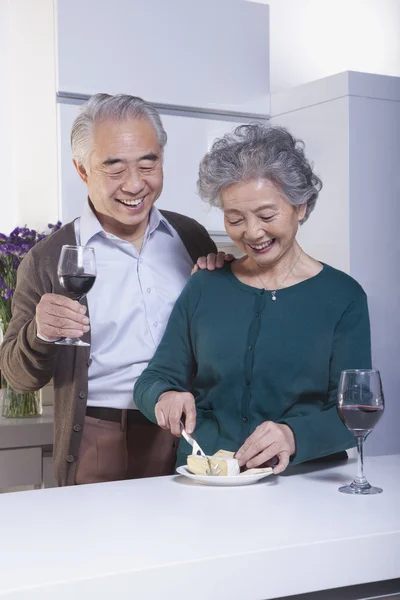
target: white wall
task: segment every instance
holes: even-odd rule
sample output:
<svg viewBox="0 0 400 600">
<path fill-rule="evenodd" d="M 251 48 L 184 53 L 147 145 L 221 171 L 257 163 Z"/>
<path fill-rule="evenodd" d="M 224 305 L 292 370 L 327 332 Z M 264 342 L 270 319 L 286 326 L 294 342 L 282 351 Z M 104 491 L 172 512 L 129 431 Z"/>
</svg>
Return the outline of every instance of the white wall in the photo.
<svg viewBox="0 0 400 600">
<path fill-rule="evenodd" d="M 400 76 L 400 0 L 257 0 L 270 6 L 270 76 L 271 92 L 273 93 L 340 72 L 350 70 L 390 75 Z"/>
<path fill-rule="evenodd" d="M 57 149 L 56 126 L 54 35 L 54 8 L 52 0 L 13 0 L 9 2 L 1 0 L 0 9 L 0 67 L 2 90 L 0 109 L 0 165 L 2 181 L 1 208 L 1 228 L 8 232 L 18 224 L 41 229 L 49 222 L 57 221 L 58 214 L 57 189 Z"/>
<path fill-rule="evenodd" d="M 12 184 L 19 210 L 19 221 L 35 228 L 42 228 L 49 222 L 55 222 L 58 216 L 57 195 L 57 155 L 55 85 L 54 30 L 54 9 L 52 0 L 14 0 L 10 3 L 12 32 L 11 39 L 11 83 L 10 90 L 12 106 L 13 167 Z"/>
<path fill-rule="evenodd" d="M 9 26 L 10 8 L 8 0 L 0 0 L 0 133 L 0 179 L 1 183 L 0 206 L 0 231 L 8 234 L 17 222 L 17 207 L 14 201 L 13 197 L 11 181 L 11 135 L 10 116 L 11 112 L 9 83 L 10 67 L 9 60 L 10 42 L 9 38 L 10 30 Z"/>
</svg>

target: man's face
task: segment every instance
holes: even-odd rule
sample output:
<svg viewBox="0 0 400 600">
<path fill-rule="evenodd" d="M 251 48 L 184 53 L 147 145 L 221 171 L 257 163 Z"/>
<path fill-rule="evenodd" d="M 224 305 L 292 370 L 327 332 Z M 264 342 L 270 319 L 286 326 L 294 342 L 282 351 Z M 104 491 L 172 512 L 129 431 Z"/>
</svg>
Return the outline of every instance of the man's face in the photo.
<svg viewBox="0 0 400 600">
<path fill-rule="evenodd" d="M 88 171 L 81 165 L 75 164 L 79 174 L 87 186 L 89 195 L 101 224 L 111 231 L 121 228 L 128 231 L 140 231 L 147 226 L 148 218 L 152 206 L 161 193 L 163 184 L 162 153 L 155 130 L 150 122 L 144 119 L 128 119 L 123 121 L 105 120 L 95 125 Z"/>
</svg>

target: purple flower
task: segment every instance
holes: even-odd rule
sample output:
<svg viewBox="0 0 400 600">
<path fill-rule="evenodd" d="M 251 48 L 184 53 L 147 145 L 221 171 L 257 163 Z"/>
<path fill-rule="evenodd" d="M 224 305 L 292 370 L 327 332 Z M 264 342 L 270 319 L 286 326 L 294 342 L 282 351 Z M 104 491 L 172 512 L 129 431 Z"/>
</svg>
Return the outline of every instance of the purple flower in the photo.
<svg viewBox="0 0 400 600">
<path fill-rule="evenodd" d="M 2 298 L 6 300 L 10 300 L 12 298 L 13 290 L 5 286 L 4 285 L 4 289 L 3 286 L 0 292 L 0 298 Z"/>
<path fill-rule="evenodd" d="M 16 276 L 17 270 L 21 262 L 26 255 L 37 242 L 43 239 L 61 227 L 61 222 L 57 222 L 56 225 L 49 224 L 49 230 L 41 233 L 27 227 L 16 227 L 8 236 L 0 232 L 0 319 L 3 327 L 7 328 L 11 315 L 11 301 L 16 285 Z"/>
<path fill-rule="evenodd" d="M 58 222 L 54 225 L 50 223 L 49 223 L 47 227 L 53 233 L 61 228 L 62 224 L 61 221 L 56 221 Z"/>
</svg>

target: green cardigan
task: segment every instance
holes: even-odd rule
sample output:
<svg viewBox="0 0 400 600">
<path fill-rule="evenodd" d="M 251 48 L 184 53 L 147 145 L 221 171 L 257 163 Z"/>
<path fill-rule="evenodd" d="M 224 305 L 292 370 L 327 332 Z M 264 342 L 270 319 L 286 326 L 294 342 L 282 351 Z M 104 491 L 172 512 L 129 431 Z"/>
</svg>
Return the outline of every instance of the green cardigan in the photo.
<svg viewBox="0 0 400 600">
<path fill-rule="evenodd" d="M 190 391 L 194 394 L 197 411 L 196 438 L 207 454 L 212 454 L 220 449 L 236 451 L 257 426 L 268 420 L 289 425 L 296 438 L 296 453 L 291 463 L 298 463 L 335 453 L 355 445 L 354 437 L 339 420 L 335 404 L 340 373 L 345 368 L 371 368 L 370 329 L 366 295 L 358 283 L 347 274 L 325 265 L 319 274 L 303 282 L 278 291 L 274 302 L 269 292 L 246 285 L 237 279 L 227 263 L 224 268 L 210 272 L 202 271 L 192 276 L 175 305 L 163 338 L 151 362 L 136 383 L 134 391 L 136 406 L 155 423 L 155 405 L 160 395 L 167 390 Z M 178 453 L 177 464 L 183 464 L 192 448 L 181 438 Z"/>
</svg>

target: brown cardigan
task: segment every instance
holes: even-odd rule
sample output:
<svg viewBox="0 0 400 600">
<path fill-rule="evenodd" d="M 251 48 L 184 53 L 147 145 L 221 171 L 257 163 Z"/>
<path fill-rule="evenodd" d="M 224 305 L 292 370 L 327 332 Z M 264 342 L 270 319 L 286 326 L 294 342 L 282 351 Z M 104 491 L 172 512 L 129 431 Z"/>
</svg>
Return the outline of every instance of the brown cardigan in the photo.
<svg viewBox="0 0 400 600">
<path fill-rule="evenodd" d="M 35 317 L 36 307 L 42 295 L 46 293 L 64 294 L 56 274 L 61 245 L 76 245 L 73 221 L 34 246 L 21 263 L 18 271 L 17 284 L 12 303 L 13 316 L 1 346 L 0 367 L 11 386 L 18 391 L 39 390 L 53 378 L 54 386 L 54 451 L 53 458 L 56 478 L 60 486 L 73 485 L 75 481 L 76 462 L 78 458 L 86 409 L 88 389 L 88 371 L 90 352 L 89 347 L 62 347 L 40 340 L 37 336 Z M 179 234 L 194 264 L 199 257 L 216 251 L 216 246 L 204 228 L 193 219 L 167 211 L 160 211 Z M 82 336 L 83 340 L 90 342 L 90 331 Z"/>
</svg>

